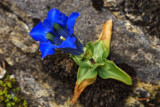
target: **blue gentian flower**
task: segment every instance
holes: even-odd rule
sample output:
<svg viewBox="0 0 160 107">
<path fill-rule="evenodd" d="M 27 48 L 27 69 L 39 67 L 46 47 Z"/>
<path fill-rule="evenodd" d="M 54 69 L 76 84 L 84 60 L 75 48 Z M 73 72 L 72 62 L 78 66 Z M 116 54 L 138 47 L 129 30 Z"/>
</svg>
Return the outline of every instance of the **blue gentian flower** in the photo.
<svg viewBox="0 0 160 107">
<path fill-rule="evenodd" d="M 83 53 L 83 47 L 79 40 L 76 37 L 73 33 L 74 29 L 75 22 L 78 17 L 80 14 L 76 12 L 71 13 L 69 16 L 66 16 L 66 15 L 55 8 L 54 8 L 50 10 L 47 15 L 47 18 L 42 21 L 44 22 L 39 22 L 29 33 L 34 40 L 39 41 L 40 46 L 40 50 L 42 54 L 42 58 L 43 58 L 48 55 L 52 55 L 56 52 L 53 50 L 57 48 L 60 50 L 67 53 L 74 55 L 79 55 Z"/>
</svg>

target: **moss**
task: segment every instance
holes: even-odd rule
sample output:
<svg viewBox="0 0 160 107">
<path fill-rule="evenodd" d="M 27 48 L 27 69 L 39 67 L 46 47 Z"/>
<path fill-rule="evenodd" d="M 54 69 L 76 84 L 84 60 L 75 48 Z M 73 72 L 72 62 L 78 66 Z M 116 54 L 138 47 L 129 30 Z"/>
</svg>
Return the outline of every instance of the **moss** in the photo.
<svg viewBox="0 0 160 107">
<path fill-rule="evenodd" d="M 6 75 L 1 81 L 0 79 L 0 107 L 27 107 L 27 102 L 22 95 L 23 94 L 21 94 L 16 81 L 14 78 L 10 78 L 10 75 Z"/>
</svg>

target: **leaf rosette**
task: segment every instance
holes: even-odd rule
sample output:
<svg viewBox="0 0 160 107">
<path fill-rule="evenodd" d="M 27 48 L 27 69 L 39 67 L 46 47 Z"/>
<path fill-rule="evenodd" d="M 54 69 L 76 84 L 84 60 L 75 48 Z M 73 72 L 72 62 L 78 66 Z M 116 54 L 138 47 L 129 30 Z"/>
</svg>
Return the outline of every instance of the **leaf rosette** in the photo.
<svg viewBox="0 0 160 107">
<path fill-rule="evenodd" d="M 112 28 L 112 20 L 108 20 L 110 21 L 106 22 L 103 28 L 101 35 L 98 40 L 94 43 L 91 42 L 87 43 L 85 47 L 84 48 L 84 53 L 79 56 L 71 56 L 74 60 L 79 66 L 77 77 L 77 80 L 74 92 L 74 97 L 72 101 L 72 105 L 74 103 L 85 88 L 89 85 L 93 84 L 95 81 L 97 77 L 97 75 L 102 78 L 105 79 L 114 79 L 122 82 L 128 85 L 132 85 L 132 81 L 130 76 L 121 69 L 114 64 L 115 63 L 107 59 L 108 56 L 110 51 L 110 44 Z"/>
</svg>

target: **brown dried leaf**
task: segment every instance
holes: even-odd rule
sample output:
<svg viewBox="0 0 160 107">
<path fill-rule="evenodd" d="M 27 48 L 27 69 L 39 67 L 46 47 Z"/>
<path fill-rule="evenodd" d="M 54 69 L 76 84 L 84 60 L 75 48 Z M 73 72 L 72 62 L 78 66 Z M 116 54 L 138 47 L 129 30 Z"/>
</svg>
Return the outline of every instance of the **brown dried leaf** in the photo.
<svg viewBox="0 0 160 107">
<path fill-rule="evenodd" d="M 71 102 L 72 105 L 76 102 L 80 95 L 86 87 L 94 83 L 97 77 L 91 79 L 87 79 L 83 80 L 78 86 L 78 81 L 76 81 L 76 83 L 74 91 L 74 96 Z"/>
<path fill-rule="evenodd" d="M 102 32 L 98 40 L 99 42 L 101 40 L 103 43 L 106 49 L 107 48 L 109 52 L 110 43 L 112 31 L 112 19 L 111 19 L 104 24 Z"/>
</svg>

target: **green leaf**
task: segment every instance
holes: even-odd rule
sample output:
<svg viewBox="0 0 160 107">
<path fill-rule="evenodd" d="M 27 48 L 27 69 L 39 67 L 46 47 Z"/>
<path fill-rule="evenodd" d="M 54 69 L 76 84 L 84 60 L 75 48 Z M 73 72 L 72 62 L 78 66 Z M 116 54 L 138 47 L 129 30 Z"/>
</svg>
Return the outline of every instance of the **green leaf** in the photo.
<svg viewBox="0 0 160 107">
<path fill-rule="evenodd" d="M 7 85 L 10 89 L 12 86 L 11 82 L 6 82 Z"/>
<path fill-rule="evenodd" d="M 128 85 L 132 85 L 132 81 L 130 76 L 114 64 L 113 62 L 106 59 L 105 63 L 106 64 L 102 66 L 99 70 L 98 74 L 101 78 L 105 79 L 109 79 L 109 78 L 117 80 L 122 82 Z"/>
<path fill-rule="evenodd" d="M 9 73 L 8 75 L 7 73 L 6 80 L 8 80 L 10 76 Z"/>
<path fill-rule="evenodd" d="M 5 102 L 9 102 L 9 99 L 6 99 Z"/>
<path fill-rule="evenodd" d="M 71 59 L 72 57 L 74 61 L 79 65 L 82 61 L 82 57 L 80 56 L 78 56 L 70 55 Z"/>
<path fill-rule="evenodd" d="M 15 102 L 12 102 L 12 106 L 15 106 Z"/>
<path fill-rule="evenodd" d="M 5 100 L 3 95 L 2 97 L 0 94 L 0 104 Z"/>
<path fill-rule="evenodd" d="M 8 98 L 6 99 L 12 99 L 12 96 L 10 95 L 5 96 Z"/>
<path fill-rule="evenodd" d="M 10 79 L 12 83 L 13 84 L 17 81 L 13 78 L 14 79 Z"/>
<path fill-rule="evenodd" d="M 0 96 L 3 95 L 3 91 L 1 89 L 0 92 Z"/>
<path fill-rule="evenodd" d="M 26 107 L 27 107 L 27 101 L 25 99 L 23 102 L 23 106 Z"/>
<path fill-rule="evenodd" d="M 3 82 L 4 81 L 0 80 L 0 86 L 3 86 Z"/>
<path fill-rule="evenodd" d="M 92 65 L 90 61 L 89 60 L 87 61 L 82 63 L 79 68 L 78 71 L 77 77 L 78 83 L 79 85 L 83 80 L 88 79 L 90 79 L 95 77 L 96 76 L 97 76 L 98 71 L 96 70 L 97 66 L 98 65 L 92 66 Z"/>
<path fill-rule="evenodd" d="M 12 107 L 12 102 L 7 102 L 6 105 L 6 107 Z"/>
<path fill-rule="evenodd" d="M 13 96 L 14 101 L 17 102 L 18 100 L 19 99 L 15 96 Z"/>
<path fill-rule="evenodd" d="M 20 90 L 17 86 L 16 88 L 13 89 L 14 92 L 16 92 Z"/>
<path fill-rule="evenodd" d="M 77 56 L 71 55 L 70 57 L 74 59 L 75 62 L 79 65 L 83 62 L 92 58 L 94 49 L 93 50 L 93 46 L 92 42 L 89 42 L 89 44 L 88 42 L 84 48 L 84 53 L 81 55 Z"/>
<path fill-rule="evenodd" d="M 8 92 L 6 87 L 3 91 L 3 93 L 7 98 L 7 94 Z"/>
<path fill-rule="evenodd" d="M 107 51 L 104 47 L 102 41 L 100 41 L 96 42 L 93 46 L 94 48 L 93 59 L 98 63 L 103 61 L 103 59 L 106 59 L 108 55 L 107 52 Z"/>
<path fill-rule="evenodd" d="M 92 41 L 88 42 L 84 48 L 84 53 L 82 57 L 86 59 L 91 59 L 93 55 L 94 49 L 92 42 L 90 42 Z"/>
</svg>

